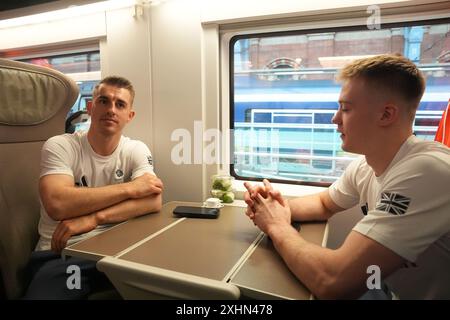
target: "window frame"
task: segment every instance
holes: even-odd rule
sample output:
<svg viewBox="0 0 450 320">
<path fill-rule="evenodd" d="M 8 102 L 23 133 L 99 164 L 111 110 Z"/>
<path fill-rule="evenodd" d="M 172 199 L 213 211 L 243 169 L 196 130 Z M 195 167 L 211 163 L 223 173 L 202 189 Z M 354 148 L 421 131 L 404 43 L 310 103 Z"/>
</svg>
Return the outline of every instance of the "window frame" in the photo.
<svg viewBox="0 0 450 320">
<path fill-rule="evenodd" d="M 223 95 L 229 100 L 222 100 L 223 106 L 226 106 L 228 115 L 224 112 L 224 118 L 229 121 L 222 126 L 230 129 L 229 146 L 229 156 L 230 162 L 227 168 L 229 172 L 236 180 L 255 181 L 261 181 L 265 178 L 239 176 L 234 169 L 234 116 L 235 112 L 234 103 L 234 46 L 237 41 L 256 37 L 260 38 L 264 38 L 276 36 L 285 36 L 302 35 L 316 33 L 356 31 L 362 31 L 367 30 L 367 26 L 359 18 L 359 23 L 348 19 L 338 19 L 331 22 L 331 26 L 320 28 L 310 28 L 308 23 L 285 26 L 281 25 L 271 27 L 269 31 L 265 31 L 251 30 L 250 26 L 241 30 L 227 31 L 223 32 L 222 43 L 224 47 L 223 56 L 223 69 L 228 71 L 227 75 L 222 78 L 223 83 L 229 83 Z M 450 23 L 450 17 L 423 17 L 423 19 L 418 18 L 413 21 L 400 18 L 394 16 L 384 20 L 393 20 L 396 22 L 381 23 L 380 30 L 392 28 L 407 27 L 422 25 L 432 25 Z M 329 187 L 332 183 L 327 182 L 316 182 L 296 180 L 292 180 L 276 179 L 270 178 L 271 182 L 283 184 L 294 185 L 320 187 Z"/>
</svg>

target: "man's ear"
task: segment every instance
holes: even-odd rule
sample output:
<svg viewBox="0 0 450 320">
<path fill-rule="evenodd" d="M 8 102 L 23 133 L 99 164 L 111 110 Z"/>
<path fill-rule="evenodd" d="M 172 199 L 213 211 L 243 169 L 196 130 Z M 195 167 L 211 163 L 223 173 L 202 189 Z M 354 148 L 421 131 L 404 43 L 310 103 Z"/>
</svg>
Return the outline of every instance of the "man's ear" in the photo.
<svg viewBox="0 0 450 320">
<path fill-rule="evenodd" d="M 128 121 L 126 122 L 129 122 L 133 119 L 135 115 L 135 111 L 133 109 L 131 110 L 130 110 L 128 118 Z"/>
<path fill-rule="evenodd" d="M 391 124 L 397 120 L 399 116 L 399 108 L 397 105 L 390 103 L 386 103 L 388 104 L 385 104 L 382 110 L 381 115 L 378 121 L 380 126 L 387 126 Z"/>
<path fill-rule="evenodd" d="M 90 100 L 88 101 L 87 102 L 86 107 L 88 115 L 91 115 L 93 102 L 94 101 Z"/>
</svg>

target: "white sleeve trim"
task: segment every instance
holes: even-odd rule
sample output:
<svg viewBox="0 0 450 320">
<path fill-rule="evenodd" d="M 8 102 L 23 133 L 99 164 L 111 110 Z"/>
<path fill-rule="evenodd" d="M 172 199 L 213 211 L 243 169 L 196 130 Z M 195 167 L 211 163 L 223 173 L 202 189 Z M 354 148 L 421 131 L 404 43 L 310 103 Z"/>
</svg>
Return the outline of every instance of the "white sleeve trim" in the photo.
<svg viewBox="0 0 450 320">
<path fill-rule="evenodd" d="M 60 174 L 68 175 L 72 177 L 74 177 L 73 172 L 69 170 L 65 170 L 56 169 L 52 170 L 48 170 L 43 172 L 41 172 L 39 179 L 40 178 L 47 175 Z"/>
<path fill-rule="evenodd" d="M 352 205 L 348 206 L 348 205 L 343 199 L 338 197 L 338 192 L 336 188 L 331 185 L 328 190 L 330 197 L 335 204 L 340 207 L 344 209 L 348 209 L 348 208 L 352 207 Z"/>
</svg>

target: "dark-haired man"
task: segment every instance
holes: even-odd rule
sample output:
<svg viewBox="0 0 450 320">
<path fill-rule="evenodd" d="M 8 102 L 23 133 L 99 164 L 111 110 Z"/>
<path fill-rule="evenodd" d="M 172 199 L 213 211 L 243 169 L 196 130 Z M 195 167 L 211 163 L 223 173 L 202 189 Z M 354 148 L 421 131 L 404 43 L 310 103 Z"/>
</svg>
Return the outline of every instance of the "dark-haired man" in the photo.
<svg viewBox="0 0 450 320">
<path fill-rule="evenodd" d="M 60 257 L 60 252 L 65 246 L 87 238 L 107 228 L 112 224 L 151 212 L 157 212 L 161 209 L 163 184 L 156 176 L 153 170 L 152 155 L 145 143 L 122 136 L 122 130 L 134 117 L 133 101 L 135 93 L 132 85 L 126 78 L 113 76 L 104 78 L 94 89 L 92 104 L 87 107 L 91 120 L 89 130 L 52 137 L 44 144 L 42 151 L 39 187 L 41 202 L 41 217 L 39 225 L 40 239 L 31 260 L 30 266 L 34 275 L 25 298 L 30 299 L 74 299 L 83 298 L 96 289 L 98 283 L 104 284 L 105 280 L 95 269 L 95 263 L 73 258 L 63 261 Z M 84 277 L 79 290 L 70 290 L 66 284 L 67 277 L 66 267 L 74 264 L 80 266 Z"/>
</svg>

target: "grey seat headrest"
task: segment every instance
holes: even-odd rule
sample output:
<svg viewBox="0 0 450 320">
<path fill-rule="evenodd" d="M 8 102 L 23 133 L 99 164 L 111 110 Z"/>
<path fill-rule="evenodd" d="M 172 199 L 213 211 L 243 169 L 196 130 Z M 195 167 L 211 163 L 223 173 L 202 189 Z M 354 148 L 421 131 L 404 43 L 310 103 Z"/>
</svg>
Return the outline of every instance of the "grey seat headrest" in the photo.
<svg viewBox="0 0 450 320">
<path fill-rule="evenodd" d="M 0 135 L 3 142 L 9 142 L 20 141 L 13 137 L 4 139 L 5 136 L 20 135 L 21 130 L 25 132 L 25 141 L 31 141 L 44 140 L 48 137 L 39 133 L 39 125 L 52 120 L 57 114 L 62 113 L 59 118 L 63 117 L 61 125 L 63 128 L 65 115 L 76 100 L 79 92 L 78 87 L 74 81 L 65 75 L 58 71 L 44 67 L 29 64 L 5 59 L 0 59 Z M 33 135 L 27 134 L 27 130 L 22 130 L 27 126 L 34 126 L 34 132 L 39 134 L 33 138 Z M 61 122 L 60 118 L 54 121 Z"/>
</svg>

